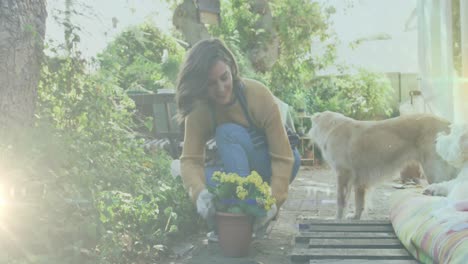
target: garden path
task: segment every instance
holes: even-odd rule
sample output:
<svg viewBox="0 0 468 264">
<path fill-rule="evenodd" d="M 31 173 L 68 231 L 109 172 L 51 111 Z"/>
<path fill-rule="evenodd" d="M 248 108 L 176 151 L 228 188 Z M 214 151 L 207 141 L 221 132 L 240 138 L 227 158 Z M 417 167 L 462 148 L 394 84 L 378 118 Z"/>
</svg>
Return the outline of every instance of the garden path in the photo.
<svg viewBox="0 0 468 264">
<path fill-rule="evenodd" d="M 336 207 L 335 176 L 332 170 L 326 167 L 313 167 L 303 166 L 300 170 L 298 175 L 290 187 L 289 196 L 286 202 L 282 207 L 278 219 L 275 221 L 271 222 L 266 234 L 265 238 L 254 240 L 252 244 L 252 249 L 248 258 L 225 258 L 221 255 L 219 247 L 217 243 L 208 243 L 205 236 L 201 234 L 197 236 L 185 244 L 185 248 L 193 248 L 185 256 L 178 259 L 167 262 L 173 264 L 286 264 L 290 263 L 288 255 L 293 245 L 293 239 L 297 232 L 296 223 L 296 219 L 303 217 L 307 218 L 309 217 L 325 219 L 334 217 Z M 395 190 L 396 182 L 389 181 L 380 185 L 374 189 L 367 200 L 371 201 L 369 210 L 363 215 L 363 219 L 388 219 L 390 203 L 390 195 Z"/>
</svg>

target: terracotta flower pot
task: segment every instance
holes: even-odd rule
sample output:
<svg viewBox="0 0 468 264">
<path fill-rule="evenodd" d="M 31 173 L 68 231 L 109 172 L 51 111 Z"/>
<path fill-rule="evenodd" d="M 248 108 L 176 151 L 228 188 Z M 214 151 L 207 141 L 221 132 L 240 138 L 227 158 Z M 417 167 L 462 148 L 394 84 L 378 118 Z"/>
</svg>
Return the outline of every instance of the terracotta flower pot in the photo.
<svg viewBox="0 0 468 264">
<path fill-rule="evenodd" d="M 229 213 L 217 212 L 216 217 L 218 232 L 219 242 L 223 255 L 227 257 L 243 257 L 248 255 L 252 238 L 253 224 L 253 217 L 249 215 L 241 214 L 235 214 Z"/>
</svg>

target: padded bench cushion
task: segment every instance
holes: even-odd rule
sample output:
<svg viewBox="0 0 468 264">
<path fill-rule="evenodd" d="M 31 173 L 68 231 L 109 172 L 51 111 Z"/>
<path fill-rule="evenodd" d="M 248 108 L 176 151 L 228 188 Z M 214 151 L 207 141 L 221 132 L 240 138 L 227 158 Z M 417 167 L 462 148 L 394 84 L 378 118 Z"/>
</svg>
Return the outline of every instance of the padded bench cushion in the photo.
<svg viewBox="0 0 468 264">
<path fill-rule="evenodd" d="M 396 234 L 402 243 L 414 257 L 423 263 L 468 263 L 468 210 L 468 200 L 455 202 L 451 201 L 444 197 L 435 197 L 422 195 L 422 188 L 414 188 L 416 189 L 398 190 L 392 196 L 392 200 L 390 212 L 390 218 Z"/>
</svg>

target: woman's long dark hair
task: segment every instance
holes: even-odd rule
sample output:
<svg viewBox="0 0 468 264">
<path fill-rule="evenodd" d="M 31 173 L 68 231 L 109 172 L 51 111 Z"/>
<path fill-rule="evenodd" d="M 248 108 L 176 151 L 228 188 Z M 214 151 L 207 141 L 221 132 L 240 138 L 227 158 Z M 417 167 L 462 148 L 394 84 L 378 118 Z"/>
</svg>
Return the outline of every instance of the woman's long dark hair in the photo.
<svg viewBox="0 0 468 264">
<path fill-rule="evenodd" d="M 213 66 L 218 61 L 222 61 L 229 66 L 232 74 L 233 83 L 233 87 L 236 87 L 240 80 L 237 63 L 232 53 L 220 39 L 214 38 L 200 41 L 195 44 L 188 52 L 182 65 L 179 73 L 177 83 L 176 98 L 178 109 L 178 121 L 183 122 L 186 116 L 193 110 L 194 104 L 197 100 L 202 100 L 206 99 L 208 92 L 207 87 L 209 72 Z"/>
</svg>

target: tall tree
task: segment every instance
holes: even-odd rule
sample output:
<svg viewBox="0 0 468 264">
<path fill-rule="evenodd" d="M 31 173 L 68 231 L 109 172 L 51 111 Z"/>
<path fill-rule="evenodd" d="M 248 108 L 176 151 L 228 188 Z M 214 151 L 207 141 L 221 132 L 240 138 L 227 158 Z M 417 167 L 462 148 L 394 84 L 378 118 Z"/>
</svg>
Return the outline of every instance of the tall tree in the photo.
<svg viewBox="0 0 468 264">
<path fill-rule="evenodd" d="M 40 73 L 41 62 L 45 32 L 45 24 L 47 15 L 46 8 L 46 0 L 0 0 L 0 116 L 0 133 L 15 128 L 23 128 L 32 125 L 37 97 L 37 89 Z"/>
<path fill-rule="evenodd" d="M 222 4 L 230 3 L 231 8 L 237 5 L 236 9 L 240 10 L 240 5 L 248 9 L 245 15 L 250 18 L 255 17 L 254 23 L 251 23 L 248 28 L 241 28 L 240 31 L 247 31 L 254 34 L 261 31 L 263 36 L 261 40 L 253 41 L 249 47 L 248 54 L 250 60 L 257 71 L 264 72 L 272 67 L 279 55 L 279 39 L 275 29 L 272 13 L 269 4 L 267 0 L 256 0 L 254 1 L 235 1 L 235 4 L 228 1 L 222 1 Z M 173 19 L 174 26 L 180 31 L 187 42 L 192 45 L 198 41 L 210 37 L 210 31 L 198 20 L 197 8 L 193 0 L 185 0 L 177 6 L 174 12 Z"/>
</svg>

